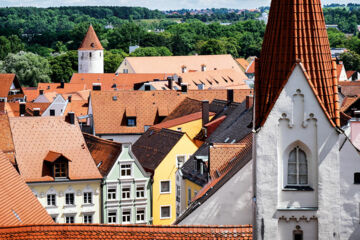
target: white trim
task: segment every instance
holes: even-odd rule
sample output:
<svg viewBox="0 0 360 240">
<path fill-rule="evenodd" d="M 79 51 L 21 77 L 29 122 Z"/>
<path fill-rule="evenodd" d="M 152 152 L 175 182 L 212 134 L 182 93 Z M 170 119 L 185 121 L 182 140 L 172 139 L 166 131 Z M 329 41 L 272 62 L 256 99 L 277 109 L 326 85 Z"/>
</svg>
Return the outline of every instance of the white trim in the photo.
<svg viewBox="0 0 360 240">
<path fill-rule="evenodd" d="M 147 193 L 145 184 L 135 184 L 135 190 L 134 199 L 146 199 Z M 137 197 L 137 188 L 139 187 L 143 187 L 144 189 L 144 196 L 142 197 Z"/>
<path fill-rule="evenodd" d="M 132 189 L 131 185 L 122 185 L 121 188 L 121 201 L 131 200 L 132 198 Z M 129 190 L 130 193 L 128 198 L 124 198 L 123 195 L 123 189 L 125 188 L 129 188 L 130 192 Z"/>
<path fill-rule="evenodd" d="M 160 189 L 160 194 L 170 194 L 171 192 L 171 180 L 160 180 L 160 187 L 159 191 Z M 169 192 L 162 192 L 161 189 L 161 183 L 163 182 L 169 182 Z"/>
<path fill-rule="evenodd" d="M 134 161 L 128 162 L 129 161 L 124 162 L 122 161 L 120 162 L 119 163 L 119 171 L 120 169 L 119 173 L 120 177 L 119 175 L 119 179 L 126 179 L 133 178 L 133 173 L 134 169 L 133 165 Z M 130 175 L 122 176 L 121 169 L 122 171 L 122 166 L 125 165 L 130 165 Z"/>
<path fill-rule="evenodd" d="M 135 223 L 138 223 L 136 224 L 140 223 L 143 224 L 141 223 L 146 223 L 146 218 L 147 220 L 146 215 L 147 217 L 146 213 L 147 215 L 146 205 L 145 207 L 139 206 L 140 207 L 136 207 L 135 210 Z M 137 220 L 137 211 L 139 210 L 144 210 L 144 220 L 140 221 Z"/>
<path fill-rule="evenodd" d="M 118 212 L 117 209 L 108 209 L 107 212 L 107 223 L 110 224 L 117 224 L 118 222 L 118 218 L 119 220 L 118 216 Z M 117 214 L 115 216 L 115 222 L 109 223 L 109 213 L 113 213 Z"/>
<path fill-rule="evenodd" d="M 131 224 L 132 220 L 132 217 L 133 213 L 132 208 L 127 208 L 127 207 L 125 208 L 121 208 L 121 224 Z M 130 211 L 130 218 L 129 222 L 125 222 L 123 221 L 124 211 Z"/>
<path fill-rule="evenodd" d="M 172 216 L 171 211 L 172 210 L 171 207 L 172 209 L 171 205 L 160 205 L 160 218 L 161 220 L 166 219 L 171 219 L 171 214 Z M 170 216 L 168 217 L 162 217 L 161 211 L 162 207 L 169 207 L 170 211 L 169 209 Z"/>
<path fill-rule="evenodd" d="M 175 167 L 178 169 L 179 169 L 186 163 L 187 159 L 187 155 L 185 154 L 180 154 L 176 155 L 176 163 Z M 180 167 L 178 161 L 178 157 L 184 157 L 184 161 L 182 165 Z"/>
</svg>

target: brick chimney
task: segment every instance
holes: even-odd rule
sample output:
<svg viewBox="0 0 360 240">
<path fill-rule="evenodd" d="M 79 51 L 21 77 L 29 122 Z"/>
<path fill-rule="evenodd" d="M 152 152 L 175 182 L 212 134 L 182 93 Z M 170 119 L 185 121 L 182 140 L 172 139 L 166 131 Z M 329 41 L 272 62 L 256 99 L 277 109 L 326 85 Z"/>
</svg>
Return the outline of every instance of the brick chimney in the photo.
<svg viewBox="0 0 360 240">
<path fill-rule="evenodd" d="M 168 82 L 168 86 L 171 91 L 173 88 L 173 78 L 171 77 L 169 77 L 167 78 Z"/>
<path fill-rule="evenodd" d="M 246 96 L 246 109 L 249 109 L 253 107 L 253 103 L 254 101 L 253 95 L 250 95 Z"/>
<path fill-rule="evenodd" d="M 209 121 L 209 101 L 205 100 L 203 101 L 202 102 L 202 126 L 205 126 Z"/>
<path fill-rule="evenodd" d="M 40 108 L 33 108 L 33 116 L 40 116 Z"/>
<path fill-rule="evenodd" d="M 24 116 L 26 111 L 26 103 L 24 102 L 20 102 L 19 105 L 19 110 L 20 116 Z"/>
<path fill-rule="evenodd" d="M 186 83 L 181 83 L 181 92 L 183 93 L 187 93 L 188 89 L 188 87 Z"/>
<path fill-rule="evenodd" d="M 63 80 L 62 80 L 60 84 L 60 88 L 64 88 L 64 84 L 65 84 Z"/>
</svg>

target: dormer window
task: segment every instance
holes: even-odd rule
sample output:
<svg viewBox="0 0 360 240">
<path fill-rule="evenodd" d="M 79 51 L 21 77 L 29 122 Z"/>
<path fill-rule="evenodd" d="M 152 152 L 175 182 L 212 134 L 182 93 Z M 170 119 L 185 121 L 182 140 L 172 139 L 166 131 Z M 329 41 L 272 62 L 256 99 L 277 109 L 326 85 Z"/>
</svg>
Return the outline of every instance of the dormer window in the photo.
<svg viewBox="0 0 360 240">
<path fill-rule="evenodd" d="M 63 161 L 59 161 L 54 163 L 54 176 L 55 178 L 60 177 L 67 177 L 67 163 Z"/>
<path fill-rule="evenodd" d="M 134 127 L 136 126 L 136 117 L 128 117 L 127 120 L 127 126 Z"/>
<path fill-rule="evenodd" d="M 44 160 L 43 169 L 43 176 L 50 176 L 54 178 L 54 179 L 63 178 L 68 178 L 69 176 L 69 162 L 70 160 L 60 153 L 49 151 Z"/>
</svg>

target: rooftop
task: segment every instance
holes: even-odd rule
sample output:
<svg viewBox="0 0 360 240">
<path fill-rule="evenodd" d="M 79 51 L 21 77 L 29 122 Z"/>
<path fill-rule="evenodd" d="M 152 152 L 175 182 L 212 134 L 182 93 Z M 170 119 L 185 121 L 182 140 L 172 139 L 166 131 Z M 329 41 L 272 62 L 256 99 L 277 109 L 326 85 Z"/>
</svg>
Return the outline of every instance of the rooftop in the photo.
<svg viewBox="0 0 360 240">
<path fill-rule="evenodd" d="M 194 121 L 202 119 L 202 112 L 198 112 L 194 113 L 187 115 L 171 120 L 162 122 L 153 126 L 153 127 L 161 129 L 162 128 L 170 128 L 179 125 Z M 209 116 L 213 116 L 216 114 L 210 111 Z"/>
<path fill-rule="evenodd" d="M 22 91 L 22 89 L 18 80 L 17 79 L 15 74 L 1 73 L 0 74 L 0 98 L 8 98 L 9 92 L 11 88 L 12 84 L 14 84 L 14 86 Z M 23 92 L 20 93 L 23 94 Z"/>
<path fill-rule="evenodd" d="M 103 48 L 92 26 L 93 25 L 90 25 L 86 34 L 78 50 L 103 50 Z"/>
</svg>

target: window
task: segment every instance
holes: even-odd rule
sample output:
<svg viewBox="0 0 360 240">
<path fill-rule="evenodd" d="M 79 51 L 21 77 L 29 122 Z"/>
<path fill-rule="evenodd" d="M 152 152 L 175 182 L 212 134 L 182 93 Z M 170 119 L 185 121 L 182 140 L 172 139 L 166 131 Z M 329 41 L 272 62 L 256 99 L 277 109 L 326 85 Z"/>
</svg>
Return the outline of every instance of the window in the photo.
<svg viewBox="0 0 360 240">
<path fill-rule="evenodd" d="M 83 222 L 86 223 L 93 223 L 93 220 L 92 215 L 84 215 L 83 218 Z"/>
<path fill-rule="evenodd" d="M 108 212 L 108 223 L 116 223 L 117 219 L 116 221 L 117 217 L 117 213 L 115 211 L 113 212 Z"/>
<path fill-rule="evenodd" d="M 74 193 L 66 193 L 65 195 L 66 205 L 74 205 Z"/>
<path fill-rule="evenodd" d="M 192 195 L 191 197 L 192 193 L 191 188 L 188 188 L 188 205 L 190 205 L 192 199 Z"/>
<path fill-rule="evenodd" d="M 90 59 L 92 57 L 92 53 L 90 51 L 89 55 Z"/>
<path fill-rule="evenodd" d="M 137 186 L 136 189 L 136 198 L 144 198 L 145 196 L 145 187 L 143 186 Z"/>
<path fill-rule="evenodd" d="M 354 184 L 360 184 L 360 172 L 356 172 L 355 174 L 354 172 Z"/>
<path fill-rule="evenodd" d="M 166 180 L 168 181 L 161 181 L 160 184 L 160 193 L 170 193 L 170 181 Z"/>
<path fill-rule="evenodd" d="M 108 200 L 115 200 L 116 198 L 116 188 L 112 188 L 108 189 Z"/>
<path fill-rule="evenodd" d="M 55 116 L 55 109 L 50 109 L 50 116 Z"/>
<path fill-rule="evenodd" d="M 180 126 L 179 128 L 178 126 L 177 131 L 182 132 L 182 128 Z"/>
<path fill-rule="evenodd" d="M 56 195 L 54 194 L 48 194 L 47 197 L 47 205 L 50 206 L 56 206 Z"/>
<path fill-rule="evenodd" d="M 129 209 L 125 209 L 127 210 L 123 210 L 122 215 L 122 223 L 130 223 L 131 219 L 131 210 Z"/>
<path fill-rule="evenodd" d="M 171 207 L 169 206 L 161 206 L 161 210 L 159 211 L 161 211 L 160 215 L 161 213 L 160 218 L 163 219 L 170 218 L 171 216 Z"/>
<path fill-rule="evenodd" d="M 54 171 L 55 175 L 54 173 L 55 178 L 60 177 L 67 177 L 67 165 L 66 167 L 67 163 L 64 161 L 59 161 L 54 163 Z"/>
<path fill-rule="evenodd" d="M 136 117 L 128 117 L 127 120 L 127 126 L 136 126 Z"/>
<path fill-rule="evenodd" d="M 293 231 L 294 240 L 303 240 L 303 231 L 302 231 L 300 226 L 298 224 L 296 227 L 296 230 Z"/>
<path fill-rule="evenodd" d="M 137 209 L 136 212 L 136 221 L 139 222 L 144 222 L 145 220 L 145 210 L 143 209 Z"/>
<path fill-rule="evenodd" d="M 195 198 L 198 192 L 196 191 L 194 191 L 194 196 Z"/>
<path fill-rule="evenodd" d="M 130 190 L 131 192 L 130 187 L 125 187 L 123 188 L 122 189 L 122 198 L 125 199 L 129 199 L 130 197 Z"/>
<path fill-rule="evenodd" d="M 288 169 L 287 184 L 290 185 L 306 185 L 309 183 L 308 182 L 307 161 L 305 152 L 303 151 L 298 147 L 297 147 L 291 151 L 289 155 L 288 165 Z"/>
<path fill-rule="evenodd" d="M 74 216 L 66 216 L 65 219 L 66 217 L 65 221 L 66 219 L 66 223 L 74 223 Z"/>
<path fill-rule="evenodd" d="M 92 193 L 90 192 L 84 192 L 83 196 L 84 200 L 84 204 L 91 204 L 92 202 Z"/>
<path fill-rule="evenodd" d="M 180 202 L 180 199 L 181 189 L 179 185 L 177 185 L 176 188 L 176 201 L 179 202 Z"/>
<path fill-rule="evenodd" d="M 128 69 L 123 69 L 123 73 L 127 74 L 128 73 Z"/>
<path fill-rule="evenodd" d="M 55 216 L 51 216 L 53 221 L 56 223 L 57 217 Z"/>
<path fill-rule="evenodd" d="M 122 177 L 127 176 L 131 176 L 131 164 L 122 164 L 121 167 L 121 175 Z"/>
<path fill-rule="evenodd" d="M 185 162 L 185 155 L 181 155 L 177 156 L 177 165 L 176 163 L 177 168 L 181 168 Z"/>
</svg>

